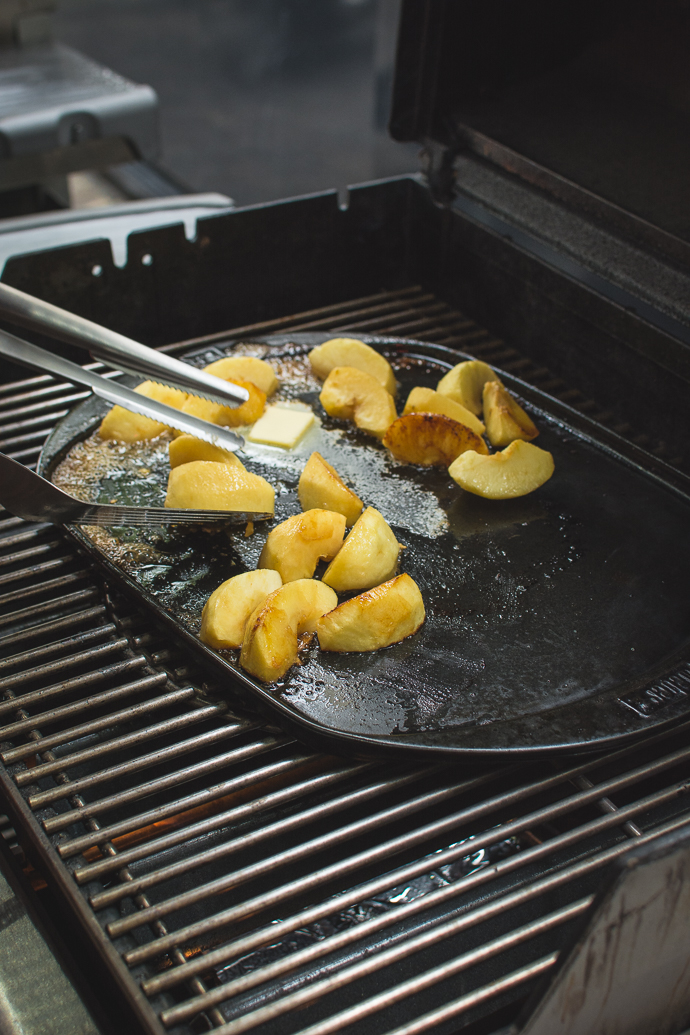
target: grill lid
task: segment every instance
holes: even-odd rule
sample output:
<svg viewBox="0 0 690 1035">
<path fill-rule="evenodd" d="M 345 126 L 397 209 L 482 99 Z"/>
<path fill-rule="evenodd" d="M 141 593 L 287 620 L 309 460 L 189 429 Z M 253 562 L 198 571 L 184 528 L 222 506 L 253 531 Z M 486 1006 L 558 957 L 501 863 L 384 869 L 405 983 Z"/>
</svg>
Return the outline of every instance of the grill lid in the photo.
<svg viewBox="0 0 690 1035">
<path fill-rule="evenodd" d="M 402 0 L 390 130 L 395 139 L 424 141 L 441 150 L 433 156 L 432 181 L 438 194 L 450 190 L 452 158 L 463 152 L 473 153 L 602 221 L 630 231 L 651 250 L 688 262 L 688 253 L 680 244 L 690 242 L 690 201 L 686 188 L 686 172 L 690 159 L 690 66 L 686 60 L 690 31 L 690 11 L 676 0 L 653 6 L 612 0 L 571 0 L 554 6 L 541 0 L 462 0 Z"/>
</svg>

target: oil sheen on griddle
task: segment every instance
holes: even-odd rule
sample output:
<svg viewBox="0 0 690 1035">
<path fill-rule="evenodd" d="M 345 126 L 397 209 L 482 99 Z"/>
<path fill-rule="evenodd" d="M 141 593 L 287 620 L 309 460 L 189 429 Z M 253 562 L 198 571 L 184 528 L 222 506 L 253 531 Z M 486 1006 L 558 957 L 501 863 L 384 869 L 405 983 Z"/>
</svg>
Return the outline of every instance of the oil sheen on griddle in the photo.
<svg viewBox="0 0 690 1035">
<path fill-rule="evenodd" d="M 404 547 L 399 565 L 421 586 L 428 617 L 420 632 L 402 643 L 372 654 L 322 654 L 313 643 L 273 691 L 297 710 L 325 726 L 355 733 L 401 736 L 417 731 L 450 729 L 536 713 L 631 679 L 671 651 L 684 633 L 683 607 L 662 615 L 653 603 L 660 593 L 684 599 L 682 563 L 671 583 L 654 534 L 655 514 L 637 493 L 621 511 L 621 494 L 631 496 L 630 472 L 615 473 L 594 448 L 584 447 L 546 418 L 539 418 L 539 444 L 553 453 L 557 473 L 533 495 L 507 501 L 484 500 L 459 490 L 444 470 L 409 467 L 394 460 L 381 445 L 352 426 L 329 418 L 318 404 L 319 387 L 305 358 L 308 348 L 297 343 L 273 349 L 260 344 L 243 350 L 271 360 L 282 383 L 274 401 L 309 404 L 318 421 L 293 451 L 250 445 L 242 458 L 247 467 L 269 479 L 276 489 L 276 523 L 300 511 L 296 483 L 309 455 L 317 449 L 366 502 L 380 510 Z M 240 531 L 88 529 L 99 549 L 126 571 L 188 630 L 198 632 L 203 603 L 222 580 L 256 566 L 269 522 L 247 537 Z M 76 446 L 53 477 L 66 490 L 98 501 L 162 505 L 167 479 L 167 437 L 129 447 L 102 443 L 97 435 Z M 446 369 L 432 360 L 397 363 L 395 354 L 389 354 L 400 383 L 399 410 L 414 385 L 434 387 Z M 669 501 L 671 523 L 683 534 L 684 512 Z M 639 557 L 640 535 L 649 548 Z M 237 655 L 225 652 L 234 666 Z"/>
</svg>

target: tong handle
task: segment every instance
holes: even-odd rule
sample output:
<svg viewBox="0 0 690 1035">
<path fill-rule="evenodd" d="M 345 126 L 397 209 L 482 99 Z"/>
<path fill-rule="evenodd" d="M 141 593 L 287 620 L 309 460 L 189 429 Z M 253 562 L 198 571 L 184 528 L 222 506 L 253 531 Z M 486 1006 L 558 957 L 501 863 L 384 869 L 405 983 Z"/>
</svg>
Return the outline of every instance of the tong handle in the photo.
<svg viewBox="0 0 690 1035">
<path fill-rule="evenodd" d="M 65 359 L 0 329 L 0 354 L 8 356 L 17 362 L 43 373 L 47 372 L 74 384 L 81 384 L 89 388 L 101 398 L 113 404 L 118 404 L 128 410 L 142 415 L 231 451 L 241 449 L 245 444 L 242 436 L 230 429 L 213 424 L 192 415 L 184 413 L 154 399 L 148 398 Z"/>
<path fill-rule="evenodd" d="M 248 392 L 241 387 L 194 368 L 174 358 L 158 352 L 120 334 L 0 282 L 0 311 L 16 324 L 53 336 L 60 340 L 90 349 L 91 353 L 109 365 L 133 374 L 142 374 L 151 379 L 209 397 L 226 405 L 237 406 L 248 400 Z"/>
</svg>

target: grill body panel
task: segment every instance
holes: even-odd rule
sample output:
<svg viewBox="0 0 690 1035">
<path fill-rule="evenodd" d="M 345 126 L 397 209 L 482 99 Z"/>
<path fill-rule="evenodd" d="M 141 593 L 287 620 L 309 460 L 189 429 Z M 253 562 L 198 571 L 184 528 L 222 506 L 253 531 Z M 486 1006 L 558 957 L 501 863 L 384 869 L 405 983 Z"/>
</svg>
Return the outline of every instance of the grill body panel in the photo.
<svg viewBox="0 0 690 1035">
<path fill-rule="evenodd" d="M 147 1032 L 368 1032 L 378 1035 L 403 1031 L 454 1032 L 471 1023 L 486 1033 L 511 1020 L 591 901 L 605 866 L 628 848 L 689 822 L 686 726 L 604 755 L 503 768 L 393 767 L 316 754 L 240 709 L 128 599 L 115 594 L 63 534 L 0 514 L 0 779 L 6 806 L 25 851 L 46 882 L 78 955 L 95 954 L 95 966 L 135 1027 Z M 405 335 L 460 349 L 513 372 L 680 470 L 688 444 L 681 342 L 465 214 L 436 206 L 420 180 L 404 178 L 351 191 L 346 211 L 331 194 L 202 221 L 195 243 L 175 228 L 133 235 L 125 270 L 113 267 L 100 243 L 12 260 L 6 279 L 93 319 L 175 352 L 232 338 L 316 330 Z M 49 429 L 77 398 L 73 388 L 40 376 L 0 385 L 0 449 L 32 466 Z M 96 285 L 89 270 L 97 260 L 105 272 Z M 141 267 L 138 254 L 154 255 L 153 267 Z"/>
</svg>

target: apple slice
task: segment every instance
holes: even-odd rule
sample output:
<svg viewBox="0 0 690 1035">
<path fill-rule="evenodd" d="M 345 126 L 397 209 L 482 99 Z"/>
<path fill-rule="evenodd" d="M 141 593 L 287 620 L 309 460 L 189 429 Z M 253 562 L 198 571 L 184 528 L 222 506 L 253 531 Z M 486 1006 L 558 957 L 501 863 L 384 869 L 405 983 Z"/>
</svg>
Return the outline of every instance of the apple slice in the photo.
<svg viewBox="0 0 690 1035">
<path fill-rule="evenodd" d="M 319 618 L 337 606 L 337 594 L 322 582 L 310 579 L 301 579 L 287 584 L 268 596 L 252 613 L 247 622 L 240 657 L 240 664 L 249 673 L 264 682 L 272 682 L 282 677 L 298 659 L 299 636 L 313 631 Z"/>
<path fill-rule="evenodd" d="M 496 448 L 503 448 L 518 438 L 527 441 L 537 437 L 539 431 L 527 413 L 498 381 L 489 381 L 483 387 L 483 405 L 487 434 L 492 445 Z"/>
<path fill-rule="evenodd" d="M 487 453 L 488 449 L 483 439 L 468 427 L 442 414 L 422 412 L 415 412 L 399 418 L 387 429 L 383 442 L 395 457 L 403 462 L 416 465 L 448 467 L 456 457 L 466 450 L 474 450 L 481 453 Z"/>
<path fill-rule="evenodd" d="M 212 423 L 228 427 L 234 427 L 252 424 L 260 417 L 264 410 L 266 397 L 264 392 L 251 382 L 227 378 L 232 382 L 247 390 L 250 399 L 235 408 L 221 405 L 200 397 L 190 395 L 182 407 L 182 411 Z"/>
<path fill-rule="evenodd" d="M 425 621 L 425 608 L 419 587 L 407 573 L 401 575 L 346 601 L 316 621 L 316 631 L 321 649 L 325 651 L 350 652 L 374 651 L 398 642 L 415 633 Z"/>
<path fill-rule="evenodd" d="M 345 518 L 347 527 L 353 525 L 362 512 L 363 502 L 342 480 L 333 466 L 328 463 L 318 452 L 314 452 L 310 457 L 300 477 L 298 485 L 298 496 L 303 510 L 307 511 L 313 508 L 318 508 L 342 514 Z"/>
<path fill-rule="evenodd" d="M 553 475 L 554 465 L 552 454 L 518 438 L 502 451 L 488 456 L 469 451 L 459 456 L 449 468 L 449 474 L 460 487 L 479 496 L 491 499 L 508 499 L 528 494 L 544 484 Z"/>
<path fill-rule="evenodd" d="M 312 577 L 319 560 L 331 560 L 341 547 L 345 529 L 345 517 L 341 514 L 321 509 L 311 509 L 304 513 L 290 517 L 272 529 L 267 538 L 258 562 L 258 567 L 273 569 L 279 572 L 284 583 Z"/>
<path fill-rule="evenodd" d="M 245 572 L 224 581 L 211 595 L 203 607 L 200 638 L 203 642 L 216 649 L 227 649 L 240 647 L 243 641 L 247 620 L 254 610 L 272 593 L 279 589 L 282 583 L 279 573 L 272 570 L 265 569 Z"/>
<path fill-rule="evenodd" d="M 235 383 L 244 382 L 250 382 L 262 391 L 267 397 L 272 395 L 278 388 L 279 383 L 275 372 L 268 362 L 254 357 L 238 356 L 229 356 L 213 362 L 205 367 L 204 371 L 225 380 L 231 381 Z"/>
<path fill-rule="evenodd" d="M 231 467 L 225 463 L 197 460 L 174 468 L 169 475 L 165 506 L 173 508 L 213 510 L 233 510 L 274 514 L 274 489 L 263 477 L 248 472 L 244 467 Z"/>
<path fill-rule="evenodd" d="M 396 418 L 396 411 L 392 396 L 372 375 L 354 367 L 342 365 L 331 370 L 326 379 L 319 397 L 322 405 L 330 416 L 343 419 L 353 420 L 358 428 L 381 439 L 390 425 Z"/>
<path fill-rule="evenodd" d="M 379 511 L 369 506 L 355 524 L 341 548 L 322 577 L 322 581 L 339 592 L 361 589 L 369 589 L 392 577 L 397 563 L 400 547 L 392 530 Z"/>
<path fill-rule="evenodd" d="M 484 435 L 485 427 L 481 420 L 472 412 L 448 396 L 432 389 L 421 387 L 414 387 L 410 393 L 404 407 L 403 415 L 415 412 L 428 412 L 442 414 L 468 427 L 478 435 Z"/>
<path fill-rule="evenodd" d="M 309 358 L 314 373 L 323 381 L 334 368 L 344 366 L 357 368 L 374 377 L 393 397 L 396 393 L 395 375 L 390 364 L 383 356 L 370 346 L 358 339 L 344 338 L 334 338 L 311 350 Z"/>
<path fill-rule="evenodd" d="M 116 404 L 105 416 L 99 428 L 99 434 L 102 439 L 124 442 L 141 441 L 151 439 L 170 429 L 165 424 L 129 411 Z M 163 403 L 180 410 L 188 398 L 187 393 L 174 388 L 151 381 L 145 381 L 134 389 L 136 393 Z"/>
<path fill-rule="evenodd" d="M 245 470 L 244 466 L 236 453 L 196 438 L 189 434 L 182 434 L 170 441 L 168 449 L 171 469 L 196 460 L 212 461 L 222 463 Z"/>
<path fill-rule="evenodd" d="M 482 412 L 482 393 L 484 384 L 488 381 L 495 381 L 499 380 L 493 370 L 484 362 L 477 360 L 463 361 L 451 369 L 437 384 L 437 391 L 459 403 L 477 416 Z"/>
</svg>

